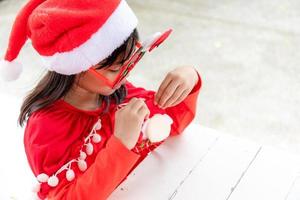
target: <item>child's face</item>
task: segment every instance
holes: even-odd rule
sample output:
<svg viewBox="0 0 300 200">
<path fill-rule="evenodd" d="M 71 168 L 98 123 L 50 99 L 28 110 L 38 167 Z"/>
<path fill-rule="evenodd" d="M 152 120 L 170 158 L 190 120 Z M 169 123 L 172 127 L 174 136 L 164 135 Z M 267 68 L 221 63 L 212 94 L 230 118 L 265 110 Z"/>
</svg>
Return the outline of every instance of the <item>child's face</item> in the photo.
<svg viewBox="0 0 300 200">
<path fill-rule="evenodd" d="M 118 89 L 126 82 L 126 78 L 123 79 L 116 87 L 112 89 L 108 86 L 101 80 L 91 73 L 87 72 L 84 72 L 78 75 L 77 75 L 76 79 L 75 84 L 85 90 L 92 93 L 95 93 L 107 96 L 112 94 Z M 119 62 L 119 57 L 113 65 L 107 68 L 97 69 L 96 71 L 105 77 L 112 82 L 116 79 L 121 70 L 122 66 Z"/>
</svg>

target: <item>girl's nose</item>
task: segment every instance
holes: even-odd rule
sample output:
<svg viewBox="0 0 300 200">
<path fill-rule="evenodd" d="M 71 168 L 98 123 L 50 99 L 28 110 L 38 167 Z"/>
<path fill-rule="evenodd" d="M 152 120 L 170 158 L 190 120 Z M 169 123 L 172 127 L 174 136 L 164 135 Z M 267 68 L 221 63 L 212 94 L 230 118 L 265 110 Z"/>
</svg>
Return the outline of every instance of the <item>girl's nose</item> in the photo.
<svg viewBox="0 0 300 200">
<path fill-rule="evenodd" d="M 125 78 L 115 86 L 114 89 L 118 89 L 122 86 L 120 85 L 124 85 L 126 83 L 127 79 Z"/>
<path fill-rule="evenodd" d="M 121 82 L 121 85 L 125 84 L 127 81 L 127 79 L 129 75 L 129 74 L 128 72 Z"/>
<path fill-rule="evenodd" d="M 121 84 L 122 82 L 122 85 L 126 83 L 127 81 L 127 76 L 122 80 Z"/>
<path fill-rule="evenodd" d="M 126 78 L 122 80 L 118 86 L 118 88 L 125 84 L 127 80 Z"/>
</svg>

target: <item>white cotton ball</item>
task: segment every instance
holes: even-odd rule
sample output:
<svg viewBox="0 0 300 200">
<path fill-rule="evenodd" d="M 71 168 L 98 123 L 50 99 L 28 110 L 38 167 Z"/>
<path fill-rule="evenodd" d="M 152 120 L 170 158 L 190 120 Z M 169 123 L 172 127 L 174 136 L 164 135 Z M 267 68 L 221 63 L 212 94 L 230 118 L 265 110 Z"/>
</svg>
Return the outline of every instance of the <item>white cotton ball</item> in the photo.
<svg viewBox="0 0 300 200">
<path fill-rule="evenodd" d="M 13 81 L 17 79 L 19 79 L 18 78 L 22 72 L 22 65 L 20 63 L 13 61 L 10 62 L 5 60 L 0 60 L 0 75 L 2 80 L 7 81 Z"/>
<path fill-rule="evenodd" d="M 80 157 L 78 157 L 82 160 L 85 160 L 87 156 L 85 152 L 81 151 L 80 152 Z"/>
<path fill-rule="evenodd" d="M 48 179 L 48 185 L 52 187 L 56 187 L 57 186 L 59 182 L 58 178 L 54 175 L 52 176 Z"/>
<path fill-rule="evenodd" d="M 37 192 L 33 192 L 30 196 L 31 196 L 30 199 L 35 200 L 41 200 L 38 195 Z"/>
<path fill-rule="evenodd" d="M 92 154 L 94 149 L 92 144 L 90 143 L 89 142 L 86 146 L 86 151 L 87 155 L 91 155 Z"/>
<path fill-rule="evenodd" d="M 95 143 L 99 143 L 101 140 L 101 136 L 98 134 L 94 134 L 92 138 L 92 141 Z"/>
<path fill-rule="evenodd" d="M 97 130 L 100 130 L 102 126 L 101 124 L 101 120 L 98 120 L 95 126 L 96 131 Z"/>
<path fill-rule="evenodd" d="M 42 183 L 44 183 L 48 181 L 49 177 L 47 174 L 43 173 L 42 173 L 37 176 L 37 180 Z"/>
<path fill-rule="evenodd" d="M 66 178 L 68 181 L 72 181 L 75 177 L 75 174 L 73 170 L 72 169 L 68 169 L 70 170 L 67 170 L 66 174 Z"/>
<path fill-rule="evenodd" d="M 39 192 L 40 190 L 41 184 L 39 183 L 37 183 L 32 187 L 31 191 L 35 193 Z"/>
<path fill-rule="evenodd" d="M 169 115 L 165 114 L 162 116 L 165 117 L 166 122 L 170 124 L 170 125 L 173 124 L 173 120 Z"/>
<path fill-rule="evenodd" d="M 167 138 L 170 134 L 171 129 L 171 125 L 173 122 L 173 121 L 168 115 L 164 114 L 165 115 L 159 114 L 157 114 L 153 116 L 148 123 L 146 128 L 145 129 L 145 133 L 147 137 L 152 143 L 156 142 L 160 142 Z"/>
<path fill-rule="evenodd" d="M 81 171 L 85 171 L 87 168 L 87 163 L 83 160 L 79 160 L 78 162 L 78 166 Z"/>
</svg>

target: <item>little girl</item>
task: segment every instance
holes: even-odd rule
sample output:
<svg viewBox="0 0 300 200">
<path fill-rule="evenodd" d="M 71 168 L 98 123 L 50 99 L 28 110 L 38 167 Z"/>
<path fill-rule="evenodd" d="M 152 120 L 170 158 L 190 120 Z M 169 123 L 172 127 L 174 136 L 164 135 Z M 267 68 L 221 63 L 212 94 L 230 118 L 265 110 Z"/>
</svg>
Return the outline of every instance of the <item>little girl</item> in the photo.
<svg viewBox="0 0 300 200">
<path fill-rule="evenodd" d="M 17 79 L 21 71 L 21 66 L 15 60 L 26 40 L 30 38 L 33 46 L 45 62 L 48 72 L 24 100 L 19 117 L 19 122 L 21 126 L 26 122 L 24 140 L 25 150 L 29 164 L 39 183 L 36 189 L 37 194 L 40 199 L 59 200 L 63 199 L 100 200 L 108 198 L 113 191 L 145 157 L 165 140 L 156 140 L 163 130 L 151 133 L 153 138 L 145 138 L 143 129 L 146 121 L 158 116 L 169 117 L 173 122 L 167 130 L 171 136 L 180 134 L 194 118 L 196 110 L 196 103 L 201 83 L 200 76 L 193 67 L 181 67 L 169 72 L 156 92 L 137 87 L 127 81 L 129 73 L 144 54 L 161 44 L 171 31 L 155 35 L 145 43 L 140 43 L 137 30 L 137 18 L 124 0 L 30 0 L 18 14 L 11 32 L 8 48 L 5 57 L 1 62 L 0 69 L 2 77 L 7 80 Z M 156 122 L 163 128 L 167 123 L 162 120 Z"/>
</svg>

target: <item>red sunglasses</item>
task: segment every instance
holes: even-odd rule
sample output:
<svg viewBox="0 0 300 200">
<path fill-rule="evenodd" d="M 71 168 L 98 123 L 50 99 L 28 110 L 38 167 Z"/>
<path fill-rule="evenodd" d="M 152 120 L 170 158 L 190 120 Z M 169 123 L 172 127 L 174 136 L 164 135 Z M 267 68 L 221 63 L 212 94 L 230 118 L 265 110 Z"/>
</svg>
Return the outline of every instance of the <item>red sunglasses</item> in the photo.
<svg viewBox="0 0 300 200">
<path fill-rule="evenodd" d="M 100 79 L 108 86 L 112 89 L 119 85 L 140 60 L 148 50 L 150 53 L 154 48 L 158 47 L 171 33 L 174 30 L 170 29 L 169 29 L 163 33 L 158 32 L 153 35 L 148 39 L 142 43 L 142 44 L 138 42 L 135 46 L 135 50 L 132 56 L 121 66 L 121 70 L 116 79 L 112 82 L 103 75 L 96 71 L 93 67 L 89 68 L 88 72 L 90 72 L 98 78 Z"/>
</svg>

